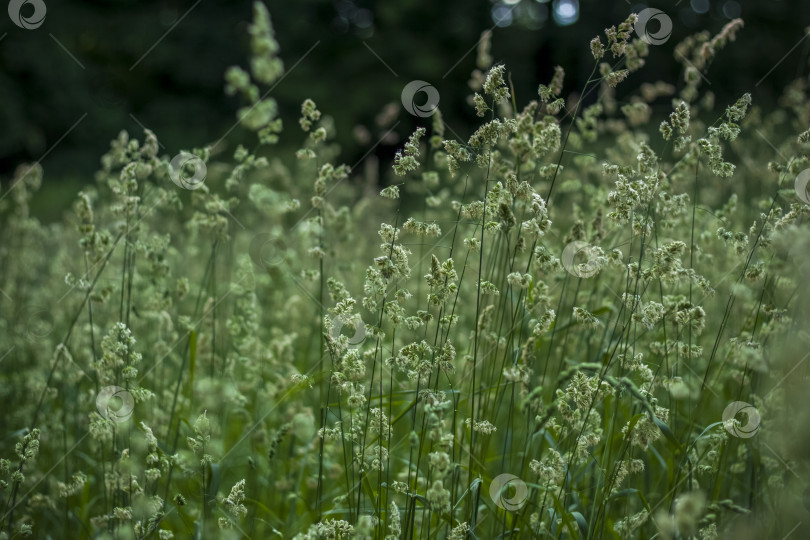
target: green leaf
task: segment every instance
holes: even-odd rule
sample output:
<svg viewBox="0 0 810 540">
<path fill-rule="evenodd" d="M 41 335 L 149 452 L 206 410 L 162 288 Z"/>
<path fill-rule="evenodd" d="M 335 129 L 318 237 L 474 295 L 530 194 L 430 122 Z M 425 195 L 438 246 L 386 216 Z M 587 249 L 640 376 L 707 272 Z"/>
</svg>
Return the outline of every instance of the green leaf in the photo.
<svg viewBox="0 0 810 540">
<path fill-rule="evenodd" d="M 218 492 L 222 477 L 222 468 L 217 462 L 209 464 L 208 479 L 208 486 L 206 486 L 207 496 L 209 503 L 216 500 L 216 496 Z"/>
<path fill-rule="evenodd" d="M 574 511 L 570 513 L 574 518 L 578 526 L 583 537 L 587 537 L 589 527 L 587 522 L 584 517 L 580 512 Z"/>
<path fill-rule="evenodd" d="M 653 420 L 659 428 L 664 435 L 672 444 L 678 451 L 682 450 L 679 442 L 674 435 L 668 425 L 657 417 L 653 415 Z"/>
<path fill-rule="evenodd" d="M 190 360 L 189 367 L 189 380 L 184 393 L 186 398 L 191 402 L 193 395 L 193 389 L 194 377 L 196 362 L 197 334 L 195 330 L 191 330 L 189 338 L 189 356 Z"/>
<path fill-rule="evenodd" d="M 374 506 L 374 511 L 376 515 L 379 511 L 379 509 L 377 506 L 377 497 L 367 475 L 363 474 L 362 482 L 363 488 L 367 498 Z"/>
<path fill-rule="evenodd" d="M 626 488 L 610 495 L 607 500 L 612 500 L 622 498 L 639 492 L 639 489 L 630 488 Z"/>
<path fill-rule="evenodd" d="M 409 405 L 394 418 L 391 422 L 391 426 L 393 426 L 397 424 L 401 419 L 405 417 L 408 412 L 416 405 L 416 400 L 412 400 Z"/>
</svg>

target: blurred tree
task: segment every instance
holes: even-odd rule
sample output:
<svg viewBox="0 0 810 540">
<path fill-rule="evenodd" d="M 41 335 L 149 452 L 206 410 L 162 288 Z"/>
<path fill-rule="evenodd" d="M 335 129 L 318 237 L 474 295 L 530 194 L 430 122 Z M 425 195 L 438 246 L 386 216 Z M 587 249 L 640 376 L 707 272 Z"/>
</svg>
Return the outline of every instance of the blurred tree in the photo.
<svg viewBox="0 0 810 540">
<path fill-rule="evenodd" d="M 247 47 L 245 27 L 250 17 L 251 1 L 230 2 L 213 0 L 146 2 L 119 0 L 47 3 L 47 17 L 40 27 L 29 31 L 15 26 L 7 16 L 0 25 L 0 125 L 0 180 L 7 181 L 18 163 L 42 159 L 48 181 L 88 182 L 109 142 L 121 128 L 140 133 L 143 125 L 155 131 L 166 153 L 215 141 L 233 127 L 238 101 L 223 94 L 223 73 L 229 65 L 244 63 Z M 587 42 L 605 28 L 648 6 L 620 0 L 472 0 L 403 0 L 395 3 L 378 0 L 268 0 L 288 74 L 272 89 L 285 123 L 296 123 L 301 101 L 311 97 L 325 113 L 333 116 L 346 163 L 355 164 L 372 146 L 384 164 L 414 127 L 429 123 L 400 109 L 400 92 L 411 79 L 428 80 L 441 94 L 440 106 L 451 131 L 467 138 L 475 116 L 466 102 L 470 72 L 475 68 L 476 45 L 483 30 L 492 29 L 492 56 L 509 67 L 519 107 L 535 97 L 538 83 L 547 83 L 556 64 L 566 68 L 565 92 L 580 89 L 593 65 Z M 734 45 L 726 48 L 704 76 L 721 106 L 749 90 L 756 104 L 768 107 L 795 76 L 806 73 L 810 14 L 802 0 L 693 0 L 651 3 L 671 16 L 674 31 L 668 43 L 651 49 L 645 68 L 621 89 L 626 94 L 648 80 L 682 81 L 681 67 L 672 56 L 676 43 L 701 29 L 714 34 L 733 17 L 741 16 L 747 23 Z M 288 129 L 279 144 L 296 147 L 301 139 Z M 237 139 L 246 134 L 238 127 L 229 136 Z"/>
</svg>

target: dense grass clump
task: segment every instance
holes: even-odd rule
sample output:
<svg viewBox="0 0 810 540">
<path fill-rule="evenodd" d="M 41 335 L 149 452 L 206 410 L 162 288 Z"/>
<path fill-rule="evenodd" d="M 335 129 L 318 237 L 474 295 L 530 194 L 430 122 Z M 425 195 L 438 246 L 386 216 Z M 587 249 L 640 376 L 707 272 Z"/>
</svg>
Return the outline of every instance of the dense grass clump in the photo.
<svg viewBox="0 0 810 540">
<path fill-rule="evenodd" d="M 507 66 L 493 64 L 484 38 L 469 98 L 483 124 L 466 140 L 450 133 L 439 112 L 423 117 L 377 188 L 363 192 L 361 169 L 335 163 L 334 124 L 310 99 L 302 102 L 300 126 L 282 126 L 268 89 L 285 73 L 267 12 L 255 4 L 249 69 L 229 68 L 224 89 L 244 103 L 236 115 L 242 127 L 257 133 L 256 148 L 228 148 L 227 140 L 167 156 L 149 130 L 138 139 L 122 131 L 62 223 L 44 226 L 27 211 L 44 175 L 40 166 L 21 166 L 0 200 L 2 251 L 0 446 L 1 538 L 529 538 L 781 538 L 809 523 L 802 502 L 808 476 L 807 333 L 810 244 L 808 194 L 810 104 L 805 78 L 788 88 L 778 110 L 764 111 L 743 92 L 736 103 L 716 104 L 699 76 L 742 29 L 737 19 L 714 35 L 698 34 L 676 46 L 684 65 L 684 81 L 645 83 L 625 102 L 616 101 L 614 87 L 631 84 L 652 46 L 634 34 L 635 15 L 591 41 L 594 69 L 578 99 L 562 99 L 563 68 L 537 92 L 510 87 Z M 274 150 L 281 135 L 302 140 L 294 167 Z M 652 106 L 664 103 L 672 113 L 656 119 Z"/>
</svg>

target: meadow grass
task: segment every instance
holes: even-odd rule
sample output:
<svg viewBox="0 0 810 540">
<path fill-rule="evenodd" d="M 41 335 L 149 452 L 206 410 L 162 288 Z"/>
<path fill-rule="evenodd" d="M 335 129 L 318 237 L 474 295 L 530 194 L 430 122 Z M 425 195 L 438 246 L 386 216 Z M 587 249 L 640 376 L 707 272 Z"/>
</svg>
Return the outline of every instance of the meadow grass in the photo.
<svg viewBox="0 0 810 540">
<path fill-rule="evenodd" d="M 763 110 L 743 91 L 736 103 L 716 104 L 699 76 L 743 28 L 737 19 L 714 35 L 696 34 L 675 47 L 684 61 L 684 80 L 641 84 L 628 100 L 616 101 L 615 86 L 632 85 L 652 45 L 634 34 L 635 14 L 590 43 L 594 69 L 578 96 L 562 97 L 564 69 L 536 91 L 511 87 L 507 65 L 493 65 L 487 33 L 480 43 L 470 102 L 483 123 L 466 141 L 452 136 L 438 109 L 424 115 L 374 192 L 363 193 L 359 168 L 336 164 L 335 126 L 311 99 L 302 100 L 300 127 L 281 126 L 275 101 L 265 93 L 285 73 L 266 8 L 257 2 L 250 31 L 250 68 L 229 68 L 224 91 L 240 99 L 239 125 L 257 134 L 255 149 L 219 143 L 166 156 L 151 131 L 137 138 L 123 132 L 112 143 L 97 175 L 76 197 L 72 211 L 58 224 L 42 225 L 27 210 L 44 177 L 40 165 L 22 165 L 0 200 L 2 401 L 1 538 L 581 538 L 782 538 L 807 525 L 807 412 L 808 301 L 802 283 L 810 270 L 807 191 L 810 113 L 806 77 L 788 88 L 778 110 Z M 274 151 L 281 136 L 302 141 L 292 168 Z"/>
</svg>

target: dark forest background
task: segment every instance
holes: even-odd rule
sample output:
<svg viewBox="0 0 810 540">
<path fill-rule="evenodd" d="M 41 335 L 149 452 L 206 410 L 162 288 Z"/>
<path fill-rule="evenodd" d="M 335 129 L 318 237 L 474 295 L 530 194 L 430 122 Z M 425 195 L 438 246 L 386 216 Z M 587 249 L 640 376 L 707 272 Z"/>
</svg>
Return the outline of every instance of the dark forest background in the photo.
<svg viewBox="0 0 810 540">
<path fill-rule="evenodd" d="M 755 104 L 770 109 L 791 80 L 808 72 L 806 27 L 810 26 L 810 4 L 805 0 L 673 0 L 646 4 L 600 0 L 504 0 L 267 0 L 288 75 L 271 92 L 278 102 L 285 127 L 280 143 L 267 153 L 289 156 L 302 140 L 296 121 L 303 98 L 313 98 L 323 112 L 334 118 L 342 161 L 353 165 L 398 121 L 395 128 L 374 151 L 383 166 L 415 126 L 427 122 L 401 110 L 400 96 L 403 86 L 413 79 L 427 80 L 440 91 L 443 116 L 453 131 L 466 138 L 476 124 L 474 112 L 466 102 L 470 73 L 475 67 L 475 45 L 482 31 L 492 28 L 494 61 L 508 64 L 519 108 L 536 96 L 537 84 L 548 82 L 556 64 L 566 69 L 565 94 L 579 90 L 593 65 L 587 42 L 605 28 L 650 5 L 665 11 L 673 20 L 673 37 L 664 45 L 652 48 L 646 67 L 619 88 L 619 99 L 645 82 L 682 80 L 681 65 L 672 57 L 676 43 L 701 29 L 716 34 L 732 17 L 742 17 L 746 23 L 736 42 L 722 51 L 706 74 L 706 88 L 715 93 L 718 107 L 734 101 L 744 92 L 752 92 Z M 246 65 L 248 46 L 246 27 L 251 17 L 251 1 L 192 0 L 174 1 L 115 0 L 82 2 L 46 0 L 47 16 L 41 27 L 30 31 L 16 27 L 4 12 L 0 18 L 0 180 L 4 192 L 18 163 L 42 160 L 46 186 L 34 210 L 46 221 L 54 220 L 71 201 L 59 195 L 91 181 L 101 155 L 122 128 L 140 137 L 143 125 L 155 131 L 167 154 L 216 141 L 234 124 L 239 99 L 223 94 L 223 73 L 230 64 Z M 255 140 L 239 127 L 228 138 Z"/>
</svg>

